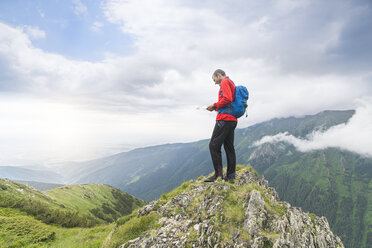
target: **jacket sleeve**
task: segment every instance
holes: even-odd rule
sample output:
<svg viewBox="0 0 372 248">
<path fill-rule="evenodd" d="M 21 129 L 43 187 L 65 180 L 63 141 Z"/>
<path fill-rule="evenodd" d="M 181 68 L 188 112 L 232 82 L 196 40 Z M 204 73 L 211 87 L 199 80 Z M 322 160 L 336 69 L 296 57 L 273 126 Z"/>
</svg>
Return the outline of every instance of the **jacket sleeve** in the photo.
<svg viewBox="0 0 372 248">
<path fill-rule="evenodd" d="M 222 90 L 222 96 L 223 97 L 219 98 L 218 102 L 217 102 L 213 104 L 216 110 L 217 110 L 223 107 L 232 102 L 233 102 L 233 93 L 229 83 L 228 78 L 227 80 L 223 80 L 221 83 L 221 88 L 219 89 Z M 219 93 L 220 95 L 220 91 L 219 90 Z"/>
</svg>

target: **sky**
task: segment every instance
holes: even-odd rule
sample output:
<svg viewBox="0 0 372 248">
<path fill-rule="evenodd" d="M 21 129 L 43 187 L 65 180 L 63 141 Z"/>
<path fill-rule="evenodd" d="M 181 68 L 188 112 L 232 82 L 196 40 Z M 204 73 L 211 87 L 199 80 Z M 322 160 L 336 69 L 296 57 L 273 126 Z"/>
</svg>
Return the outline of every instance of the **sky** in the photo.
<svg viewBox="0 0 372 248">
<path fill-rule="evenodd" d="M 274 118 L 315 114 L 324 110 L 357 109 L 355 118 L 335 133 L 316 134 L 305 141 L 303 150 L 334 146 L 372 156 L 371 111 L 372 107 L 372 2 L 368 0 L 305 0 L 301 1 L 283 0 L 219 1 L 167 0 L 106 0 L 102 1 L 84 0 L 18 0 L 0 2 L 0 165 L 51 165 L 68 161 L 81 161 L 93 159 L 145 146 L 178 142 L 188 142 L 210 138 L 217 114 L 195 108 L 216 103 L 218 88 L 210 78 L 215 69 L 223 69 L 237 85 L 245 85 L 250 93 L 248 118 L 239 118 L 238 129 Z M 281 139 L 292 141 L 287 134 L 282 134 Z M 313 145 L 321 139 L 321 145 Z"/>
</svg>

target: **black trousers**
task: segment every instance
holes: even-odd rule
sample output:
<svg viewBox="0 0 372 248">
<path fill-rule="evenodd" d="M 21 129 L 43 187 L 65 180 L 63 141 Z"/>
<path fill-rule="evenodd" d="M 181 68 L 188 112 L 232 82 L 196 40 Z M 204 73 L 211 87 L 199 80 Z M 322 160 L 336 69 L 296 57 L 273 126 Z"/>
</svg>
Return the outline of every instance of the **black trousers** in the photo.
<svg viewBox="0 0 372 248">
<path fill-rule="evenodd" d="M 236 158 L 234 144 L 234 131 L 237 125 L 237 121 L 216 121 L 216 122 L 211 139 L 209 145 L 210 152 L 213 164 L 215 171 L 215 175 L 223 177 L 223 168 L 222 163 L 221 148 L 224 144 L 224 149 L 226 153 L 227 161 L 227 177 L 231 178 L 235 178 L 236 162 Z"/>
</svg>

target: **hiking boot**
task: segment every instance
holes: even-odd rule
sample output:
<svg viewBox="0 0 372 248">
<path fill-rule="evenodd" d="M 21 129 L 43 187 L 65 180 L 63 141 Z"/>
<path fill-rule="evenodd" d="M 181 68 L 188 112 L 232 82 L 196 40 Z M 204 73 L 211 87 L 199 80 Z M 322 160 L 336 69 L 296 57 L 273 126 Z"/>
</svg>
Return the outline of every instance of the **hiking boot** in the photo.
<svg viewBox="0 0 372 248">
<path fill-rule="evenodd" d="M 214 182 L 218 177 L 219 176 L 214 175 L 210 177 L 205 179 L 204 182 Z"/>
<path fill-rule="evenodd" d="M 224 181 L 234 184 L 234 178 L 231 178 L 226 176 L 226 177 L 223 178 Z"/>
</svg>

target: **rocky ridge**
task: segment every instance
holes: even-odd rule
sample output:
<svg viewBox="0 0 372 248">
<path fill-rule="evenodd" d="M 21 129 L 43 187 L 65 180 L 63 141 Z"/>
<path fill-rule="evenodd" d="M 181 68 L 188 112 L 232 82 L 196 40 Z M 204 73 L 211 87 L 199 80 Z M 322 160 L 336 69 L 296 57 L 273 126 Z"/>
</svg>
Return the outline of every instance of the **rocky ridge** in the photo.
<svg viewBox="0 0 372 248">
<path fill-rule="evenodd" d="M 278 193 L 269 186 L 266 180 L 258 177 L 256 172 L 250 167 L 238 166 L 237 178 L 234 184 L 218 181 L 211 183 L 203 183 L 203 177 L 183 183 L 180 187 L 143 207 L 138 212 L 137 219 L 152 214 L 158 216 L 157 223 L 153 229 L 148 230 L 140 236 L 121 245 L 120 247 L 158 247 L 248 247 L 257 248 L 272 247 L 276 248 L 283 247 L 293 248 L 298 247 L 320 248 L 327 247 L 344 247 L 340 239 L 332 233 L 326 218 L 303 212 L 300 208 L 293 207 L 288 203 L 279 201 Z"/>
</svg>

